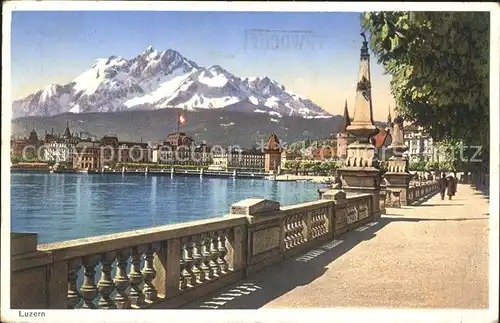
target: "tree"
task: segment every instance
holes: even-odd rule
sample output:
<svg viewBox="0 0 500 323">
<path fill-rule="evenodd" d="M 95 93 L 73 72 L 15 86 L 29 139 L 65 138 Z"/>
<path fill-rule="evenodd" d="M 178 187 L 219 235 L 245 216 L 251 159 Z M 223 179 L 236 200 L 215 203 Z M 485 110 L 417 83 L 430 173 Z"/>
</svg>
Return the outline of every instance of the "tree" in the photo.
<svg viewBox="0 0 500 323">
<path fill-rule="evenodd" d="M 489 145 L 489 33 L 490 14 L 486 12 L 368 12 L 361 15 L 361 23 L 364 30 L 370 33 L 370 46 L 387 73 L 392 76 L 391 89 L 397 104 L 397 112 L 408 121 L 415 122 L 422 127 L 436 140 L 462 140 L 466 145 L 483 145 L 483 159 L 487 160 Z"/>
</svg>

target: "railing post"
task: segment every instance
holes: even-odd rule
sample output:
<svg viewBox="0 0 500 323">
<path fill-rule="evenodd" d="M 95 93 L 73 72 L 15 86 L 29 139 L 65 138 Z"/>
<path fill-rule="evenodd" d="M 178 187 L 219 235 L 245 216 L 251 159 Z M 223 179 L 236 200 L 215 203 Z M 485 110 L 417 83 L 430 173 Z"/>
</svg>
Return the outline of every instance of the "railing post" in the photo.
<svg viewBox="0 0 500 323">
<path fill-rule="evenodd" d="M 233 271 L 238 271 L 246 267 L 246 262 L 247 254 L 246 256 L 247 234 L 247 230 L 246 226 L 239 226 L 234 228 L 233 228 L 231 233 L 228 237 L 229 242 L 228 249 L 228 260 L 229 268 Z"/>
<path fill-rule="evenodd" d="M 387 191 L 388 190 L 384 189 L 380 191 L 380 202 L 379 200 L 380 206 L 379 206 L 381 214 L 386 214 L 386 205 Z"/>
<path fill-rule="evenodd" d="M 311 211 L 307 211 L 305 218 L 304 233 L 304 237 L 306 237 L 306 241 L 311 241 L 312 239 L 312 225 L 311 227 L 312 219 L 312 213 Z"/>
<path fill-rule="evenodd" d="M 180 270 L 180 239 L 170 239 L 170 240 L 162 242 L 159 250 L 155 254 L 153 262 L 156 272 L 156 276 L 153 283 L 158 293 L 164 295 L 167 300 L 179 294 Z"/>
<path fill-rule="evenodd" d="M 236 267 L 240 269 L 245 269 L 245 276 L 282 260 L 284 250 L 280 249 L 283 245 L 282 241 L 280 240 L 283 236 L 282 218 L 276 216 L 283 213 L 280 209 L 280 204 L 274 201 L 262 199 L 246 199 L 231 205 L 230 210 L 230 216 L 247 216 L 247 225 L 240 227 L 241 231 L 235 229 L 235 235 L 234 239 L 236 243 L 231 260 Z"/>
<path fill-rule="evenodd" d="M 342 191 L 338 190 L 331 190 L 326 192 L 322 195 L 322 199 L 327 200 L 331 200 L 335 202 L 332 208 L 332 223 L 330 227 L 332 231 L 332 237 L 333 237 L 346 231 L 347 230 L 346 213 L 347 200 L 346 199 L 346 193 Z"/>
<path fill-rule="evenodd" d="M 37 233 L 11 233 L 11 309 L 18 309 L 26 308 L 33 309 L 47 309 L 53 304 L 54 307 L 58 307 L 65 301 L 67 294 L 67 276 L 63 265 L 54 267 L 53 270 L 49 269 L 52 262 L 52 255 L 49 253 L 37 251 Z M 50 281 L 54 276 L 56 272 L 60 273 L 64 276 L 59 280 Z M 57 298 L 58 292 L 66 287 L 66 293 Z"/>
<path fill-rule="evenodd" d="M 69 264 L 68 260 L 67 261 L 59 262 L 50 264 L 47 268 L 48 280 L 48 308 L 53 309 L 67 309 L 68 284 Z"/>
</svg>

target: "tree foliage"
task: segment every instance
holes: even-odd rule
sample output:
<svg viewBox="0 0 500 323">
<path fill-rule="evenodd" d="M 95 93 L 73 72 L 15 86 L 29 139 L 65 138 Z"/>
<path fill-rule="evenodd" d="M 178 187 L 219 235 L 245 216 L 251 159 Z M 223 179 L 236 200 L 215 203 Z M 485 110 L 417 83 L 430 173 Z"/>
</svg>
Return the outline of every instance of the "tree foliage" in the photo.
<svg viewBox="0 0 500 323">
<path fill-rule="evenodd" d="M 370 47 L 384 68 L 386 73 L 392 76 L 391 89 L 396 101 L 398 113 L 408 121 L 421 125 L 435 140 L 462 140 L 469 145 L 483 145 L 485 153 L 489 147 L 489 37 L 490 14 L 486 12 L 368 12 L 361 15 L 361 23 L 364 30 L 370 34 Z"/>
<path fill-rule="evenodd" d="M 332 174 L 339 168 L 341 168 L 343 164 L 343 160 L 313 160 L 303 159 L 301 160 L 289 160 L 284 163 L 284 167 L 286 170 L 298 172 L 298 170 L 305 172 L 312 172 L 315 174 L 323 173 Z"/>
</svg>

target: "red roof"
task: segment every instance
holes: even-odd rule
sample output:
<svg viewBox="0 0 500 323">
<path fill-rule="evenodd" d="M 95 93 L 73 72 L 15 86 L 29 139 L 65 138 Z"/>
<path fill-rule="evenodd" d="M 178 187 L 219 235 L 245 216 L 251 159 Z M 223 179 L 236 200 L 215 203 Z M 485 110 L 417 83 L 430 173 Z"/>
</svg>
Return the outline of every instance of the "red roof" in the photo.
<svg viewBox="0 0 500 323">
<path fill-rule="evenodd" d="M 280 150 L 280 143 L 278 138 L 276 134 L 274 133 L 269 137 L 266 147 L 269 150 Z"/>
<path fill-rule="evenodd" d="M 382 128 L 379 128 L 379 133 L 376 135 L 372 137 L 372 143 L 376 148 L 380 148 L 386 146 L 388 146 L 390 143 L 391 136 L 389 132 Z"/>
</svg>

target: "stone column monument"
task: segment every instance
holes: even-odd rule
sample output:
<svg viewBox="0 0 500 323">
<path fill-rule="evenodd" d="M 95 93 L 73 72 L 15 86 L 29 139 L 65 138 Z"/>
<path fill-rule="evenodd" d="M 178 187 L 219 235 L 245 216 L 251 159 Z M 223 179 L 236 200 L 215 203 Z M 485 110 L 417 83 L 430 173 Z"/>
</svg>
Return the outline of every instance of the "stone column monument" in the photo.
<svg viewBox="0 0 500 323">
<path fill-rule="evenodd" d="M 408 170 L 408 161 L 403 153 L 409 149 L 404 145 L 403 126 L 403 117 L 397 116 L 394 121 L 394 123 L 391 146 L 387 147 L 391 150 L 392 157 L 389 159 L 387 171 L 384 176 L 386 184 L 387 195 L 386 200 L 386 206 L 399 208 L 403 206 L 407 205 L 407 192 L 411 176 Z"/>
<path fill-rule="evenodd" d="M 371 138 L 379 132 L 378 128 L 374 124 L 371 94 L 370 59 L 366 38 L 362 32 L 363 44 L 361 50 L 359 70 L 353 120 L 346 130 L 357 140 L 348 146 L 345 166 L 338 170 L 342 177 L 342 188 L 348 195 L 355 194 L 369 193 L 373 195 L 373 219 L 378 219 L 381 213 L 379 204 L 381 179 L 378 159 L 375 148 L 371 142 Z"/>
</svg>

